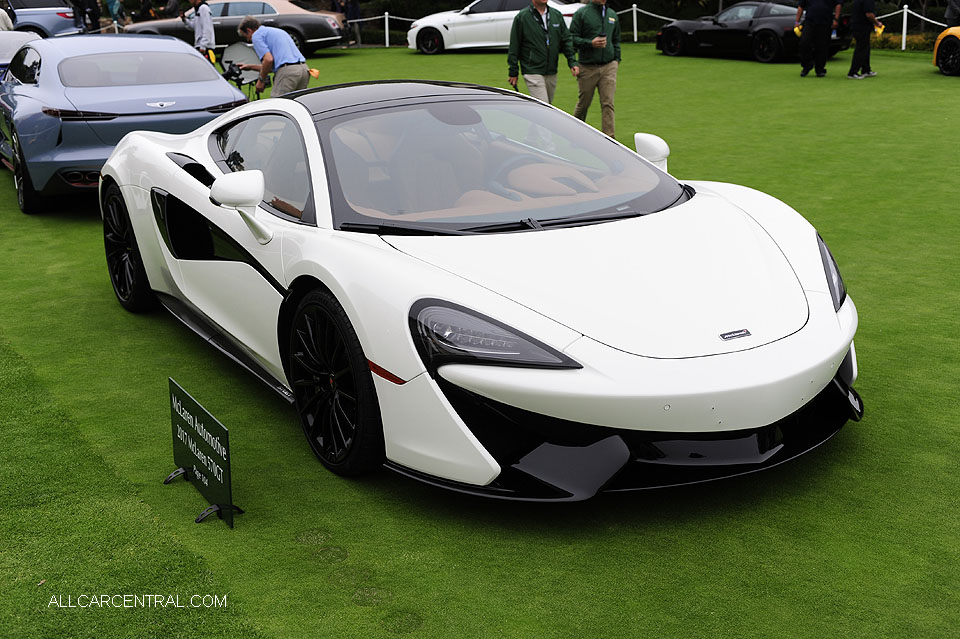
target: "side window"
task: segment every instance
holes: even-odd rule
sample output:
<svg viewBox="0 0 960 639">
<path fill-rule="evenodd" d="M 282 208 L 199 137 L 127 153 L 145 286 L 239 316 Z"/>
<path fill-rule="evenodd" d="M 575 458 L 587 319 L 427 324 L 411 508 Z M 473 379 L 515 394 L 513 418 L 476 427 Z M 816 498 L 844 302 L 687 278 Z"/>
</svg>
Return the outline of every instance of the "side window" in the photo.
<svg viewBox="0 0 960 639">
<path fill-rule="evenodd" d="M 11 61 L 9 67 L 9 71 L 12 76 L 24 84 L 36 84 L 38 77 L 41 63 L 39 54 L 32 48 L 27 47 L 20 50 Z"/>
<path fill-rule="evenodd" d="M 483 13 L 499 11 L 502 0 L 481 0 L 470 7 L 470 13 Z"/>
<path fill-rule="evenodd" d="M 228 6 L 227 15 L 233 17 L 242 17 L 248 15 L 259 15 L 263 13 L 263 2 L 231 2 Z"/>
<path fill-rule="evenodd" d="M 298 219 L 302 218 L 310 197 L 310 183 L 305 151 L 299 131 L 294 122 L 280 115 L 262 115 L 244 120 L 220 132 L 217 137 L 217 142 L 227 168 L 232 171 L 252 170 L 256 169 L 263 172 L 265 185 L 264 203 L 275 211 Z"/>
<path fill-rule="evenodd" d="M 221 17 L 225 15 L 224 11 L 227 5 L 224 3 L 218 3 L 216 4 L 207 4 L 211 12 L 211 17 Z"/>
<path fill-rule="evenodd" d="M 8 80 L 10 76 L 15 79 L 19 80 L 23 74 L 23 62 L 26 55 L 27 49 L 22 49 L 16 53 L 9 63 L 7 72 Z"/>
<path fill-rule="evenodd" d="M 526 0 L 506 0 L 505 4 L 503 8 L 504 11 L 518 11 L 530 6 L 530 2 Z"/>
<path fill-rule="evenodd" d="M 718 22 L 724 22 L 738 20 L 747 20 L 752 19 L 757 9 L 757 5 L 748 5 L 747 4 L 734 6 L 718 15 Z"/>
<path fill-rule="evenodd" d="M 789 15 L 794 16 L 796 13 L 796 8 L 782 5 L 774 4 L 770 4 L 768 7 L 768 15 L 773 16 L 778 16 Z"/>
<path fill-rule="evenodd" d="M 264 3 L 261 10 L 262 14 L 267 15 L 272 15 L 278 13 L 276 9 L 272 6 L 270 4 Z"/>
</svg>

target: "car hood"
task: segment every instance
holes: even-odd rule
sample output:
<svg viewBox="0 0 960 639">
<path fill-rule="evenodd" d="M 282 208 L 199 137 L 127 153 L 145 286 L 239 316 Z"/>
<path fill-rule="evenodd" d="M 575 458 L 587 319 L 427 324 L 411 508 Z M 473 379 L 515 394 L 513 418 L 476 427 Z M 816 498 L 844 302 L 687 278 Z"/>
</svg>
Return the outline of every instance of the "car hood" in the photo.
<svg viewBox="0 0 960 639">
<path fill-rule="evenodd" d="M 421 24 L 428 23 L 426 22 L 434 23 L 438 21 L 445 21 L 460 14 L 462 10 L 450 10 L 431 14 L 416 20 L 416 23 Z"/>
<path fill-rule="evenodd" d="M 759 224 L 740 209 L 720 197 L 698 194 L 689 202 L 657 214 L 591 226 L 479 236 L 387 236 L 383 239 L 403 252 L 494 291 L 595 340 L 622 351 L 655 358 L 692 358 L 750 349 L 782 338 L 802 329 L 808 318 L 807 302 L 799 280 L 780 249 Z"/>
</svg>

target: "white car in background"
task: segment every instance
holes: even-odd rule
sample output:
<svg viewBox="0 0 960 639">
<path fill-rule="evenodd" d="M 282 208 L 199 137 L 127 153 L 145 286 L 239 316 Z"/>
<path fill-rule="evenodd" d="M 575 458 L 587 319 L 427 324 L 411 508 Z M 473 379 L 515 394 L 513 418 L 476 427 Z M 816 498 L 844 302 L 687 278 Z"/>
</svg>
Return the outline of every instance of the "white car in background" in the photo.
<svg viewBox="0 0 960 639">
<path fill-rule="evenodd" d="M 531 5 L 530 0 L 476 0 L 463 9 L 436 13 L 417 20 L 412 24 L 407 36 L 409 48 L 428 54 L 439 53 L 447 49 L 478 48 L 505 48 L 509 46 L 510 32 L 514 18 L 519 11 Z M 574 13 L 583 5 L 567 0 L 549 0 L 548 4 L 562 13 L 569 28 Z"/>
</svg>

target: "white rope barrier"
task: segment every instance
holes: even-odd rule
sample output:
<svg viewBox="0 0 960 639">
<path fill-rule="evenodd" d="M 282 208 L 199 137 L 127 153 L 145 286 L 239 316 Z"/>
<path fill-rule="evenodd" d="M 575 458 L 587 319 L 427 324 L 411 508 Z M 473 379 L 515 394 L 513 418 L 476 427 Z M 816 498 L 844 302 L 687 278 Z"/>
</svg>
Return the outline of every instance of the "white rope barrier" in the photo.
<svg viewBox="0 0 960 639">
<path fill-rule="evenodd" d="M 906 51 L 907 24 L 909 14 L 924 21 L 941 27 L 946 28 L 948 25 L 933 20 L 919 14 L 909 9 L 909 5 L 904 5 L 902 9 L 896 11 L 882 16 L 878 16 L 878 20 L 902 14 L 901 35 L 901 50 Z"/>
<path fill-rule="evenodd" d="M 901 50 L 906 50 L 907 18 L 908 14 L 927 22 L 945 28 L 947 25 L 925 17 L 909 9 L 909 5 L 904 5 L 902 9 L 882 16 L 878 16 L 879 20 L 902 14 L 903 18 L 901 32 Z M 641 9 L 634 3 L 630 8 L 617 12 L 618 16 L 628 13 L 632 13 L 633 31 L 633 42 L 639 42 L 638 21 L 638 15 L 641 14 L 668 22 L 676 20 L 676 18 L 666 17 Z M 416 22 L 416 19 L 390 15 L 388 11 L 384 15 L 357 19 L 348 21 L 352 23 L 378 21 L 383 19 L 385 35 L 385 46 L 390 47 L 389 23 L 390 19 L 411 23 Z"/>
<path fill-rule="evenodd" d="M 112 29 L 114 33 L 120 33 L 120 29 L 117 21 L 113 21 L 112 23 L 95 30 L 89 30 L 84 33 L 101 33 L 106 32 L 107 29 Z"/>
</svg>

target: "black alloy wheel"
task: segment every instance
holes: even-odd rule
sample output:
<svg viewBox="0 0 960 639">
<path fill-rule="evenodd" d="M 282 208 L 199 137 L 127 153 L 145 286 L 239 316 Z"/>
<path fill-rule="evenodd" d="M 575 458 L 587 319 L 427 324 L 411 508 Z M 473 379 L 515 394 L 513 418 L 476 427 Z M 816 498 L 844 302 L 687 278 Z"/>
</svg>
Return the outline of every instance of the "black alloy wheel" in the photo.
<svg viewBox="0 0 960 639">
<path fill-rule="evenodd" d="M 433 28 L 425 28 L 417 34 L 417 45 L 420 52 L 429 55 L 440 53 L 443 49 L 443 43 L 442 36 L 439 31 Z"/>
<path fill-rule="evenodd" d="M 780 57 L 782 46 L 779 38 L 774 32 L 767 30 L 758 32 L 754 35 L 753 44 L 753 51 L 754 57 L 758 62 L 765 63 L 770 63 L 776 61 Z"/>
<path fill-rule="evenodd" d="M 14 156 L 13 161 L 13 174 L 18 206 L 24 214 L 33 214 L 41 211 L 41 202 L 40 197 L 33 187 L 17 133 L 13 131 L 12 136 L 12 144 Z"/>
<path fill-rule="evenodd" d="M 383 432 L 379 406 L 369 365 L 356 334 L 343 308 L 331 293 L 322 288 L 309 292 L 300 303 L 295 313 L 289 341 L 288 373 L 302 427 L 312 450 L 326 468 L 339 475 L 354 476 L 370 472 L 380 467 L 384 460 Z"/>
<path fill-rule="evenodd" d="M 150 287 L 127 209 L 119 187 L 111 183 L 105 190 L 102 205 L 104 245 L 109 276 L 116 296 L 120 304 L 128 311 L 136 313 L 150 310 L 156 306 L 156 299 Z"/>
<path fill-rule="evenodd" d="M 942 74 L 950 76 L 955 76 L 960 75 L 960 39 L 951 36 L 943 39 L 939 45 L 937 55 L 937 64 Z"/>
<path fill-rule="evenodd" d="M 684 54 L 683 37 L 682 31 L 676 28 L 670 28 L 663 31 L 661 38 L 661 49 L 664 54 L 670 56 L 678 56 Z"/>
</svg>

